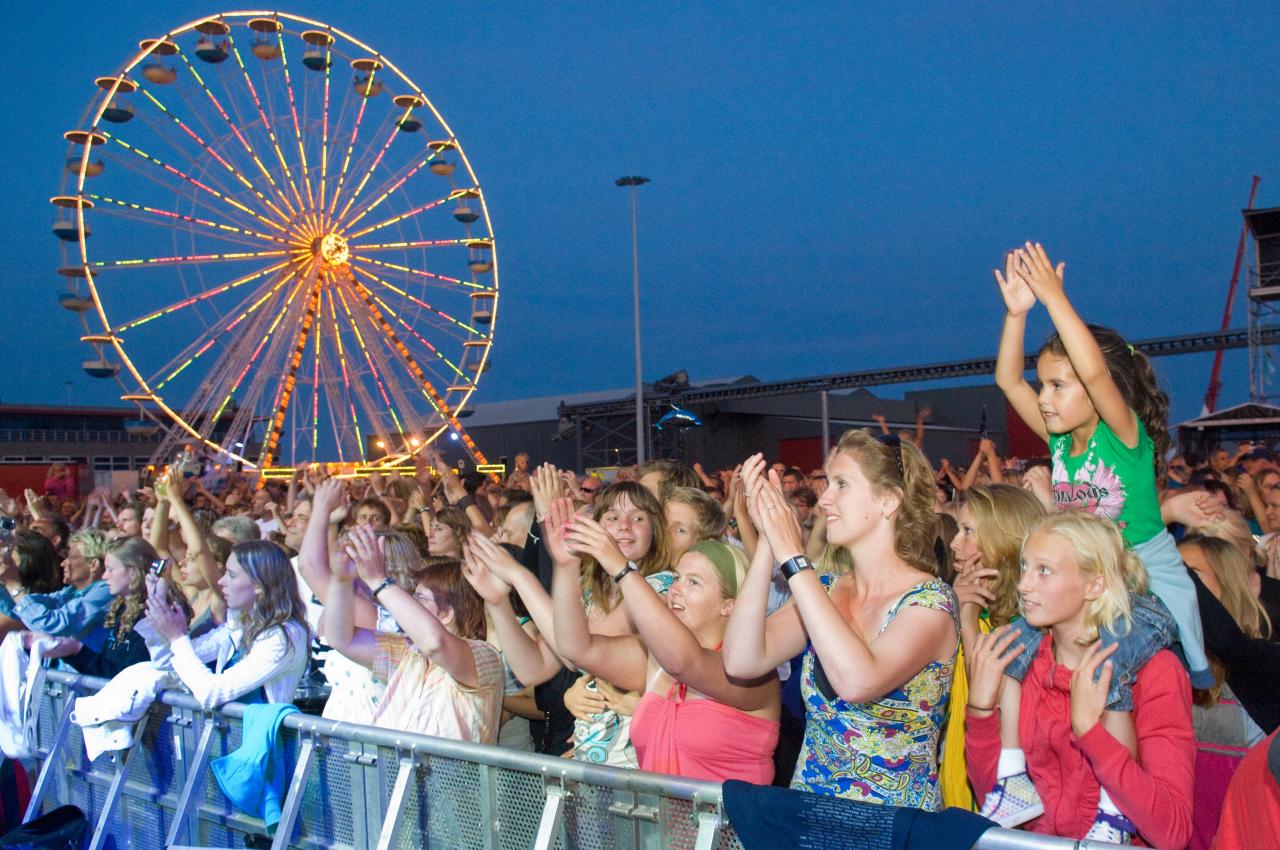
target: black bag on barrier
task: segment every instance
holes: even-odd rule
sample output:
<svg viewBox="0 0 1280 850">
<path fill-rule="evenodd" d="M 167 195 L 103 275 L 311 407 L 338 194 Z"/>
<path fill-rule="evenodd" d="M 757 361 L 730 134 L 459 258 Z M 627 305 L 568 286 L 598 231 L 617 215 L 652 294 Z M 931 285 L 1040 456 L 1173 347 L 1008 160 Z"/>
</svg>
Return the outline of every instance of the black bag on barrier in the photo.
<svg viewBox="0 0 1280 850">
<path fill-rule="evenodd" d="M 0 848 L 7 850 L 82 850 L 89 830 L 89 823 L 83 811 L 74 805 L 66 805 L 53 810 L 0 836 Z"/>
</svg>

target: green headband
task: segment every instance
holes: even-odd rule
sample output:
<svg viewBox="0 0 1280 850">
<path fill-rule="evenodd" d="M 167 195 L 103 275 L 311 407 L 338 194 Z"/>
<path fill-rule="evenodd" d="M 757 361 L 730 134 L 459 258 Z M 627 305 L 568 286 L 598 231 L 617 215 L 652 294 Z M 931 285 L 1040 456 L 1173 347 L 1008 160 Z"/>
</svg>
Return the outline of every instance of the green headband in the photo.
<svg viewBox="0 0 1280 850">
<path fill-rule="evenodd" d="M 728 545 L 716 540 L 704 540 L 690 548 L 688 552 L 699 554 L 703 556 L 713 565 L 720 577 L 729 597 L 736 597 L 738 586 L 738 568 L 735 559 L 729 549 Z"/>
</svg>

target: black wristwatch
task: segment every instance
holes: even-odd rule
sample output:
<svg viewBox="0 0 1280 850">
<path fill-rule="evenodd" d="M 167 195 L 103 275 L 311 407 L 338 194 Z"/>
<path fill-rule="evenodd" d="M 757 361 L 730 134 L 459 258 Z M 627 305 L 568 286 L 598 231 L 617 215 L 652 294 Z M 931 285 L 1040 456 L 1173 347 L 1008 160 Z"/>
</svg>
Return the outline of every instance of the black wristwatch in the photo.
<svg viewBox="0 0 1280 850">
<path fill-rule="evenodd" d="M 780 571 L 785 580 L 789 580 L 802 571 L 814 569 L 813 565 L 805 555 L 798 555 L 783 562 L 780 566 Z"/>
<path fill-rule="evenodd" d="M 630 573 L 638 571 L 638 566 L 634 561 L 628 560 L 622 570 L 613 577 L 613 581 L 615 585 L 619 584 L 624 577 Z"/>
<path fill-rule="evenodd" d="M 394 580 L 389 577 L 383 580 L 378 586 L 371 591 L 371 596 L 376 599 L 380 593 L 390 586 L 394 584 Z"/>
</svg>

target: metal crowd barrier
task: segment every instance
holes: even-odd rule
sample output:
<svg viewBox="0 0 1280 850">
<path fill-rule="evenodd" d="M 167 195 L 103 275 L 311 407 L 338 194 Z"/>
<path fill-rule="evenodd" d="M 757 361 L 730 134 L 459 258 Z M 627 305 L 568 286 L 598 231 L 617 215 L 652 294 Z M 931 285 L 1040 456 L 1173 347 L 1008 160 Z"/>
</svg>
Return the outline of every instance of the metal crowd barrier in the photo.
<svg viewBox="0 0 1280 850">
<path fill-rule="evenodd" d="M 743 846 L 724 815 L 719 784 L 623 769 L 292 714 L 285 718 L 281 735 L 292 770 L 271 850 L 376 849 L 433 847 L 481 850 L 737 850 Z M 50 670 L 45 681 L 38 724 L 40 769 L 26 817 L 67 802 L 81 807 L 95 826 L 89 850 L 107 847 L 152 850 L 182 847 L 244 848 L 246 836 L 266 836 L 262 821 L 233 809 L 210 777 L 209 761 L 239 747 L 243 706 L 231 703 L 215 711 L 204 711 L 187 693 L 165 692 L 135 729 L 135 746 L 88 763 L 79 728 L 69 719 L 75 696 L 97 691 L 105 681 Z M 1087 850 L 1087 843 L 992 828 L 974 850 Z"/>
</svg>

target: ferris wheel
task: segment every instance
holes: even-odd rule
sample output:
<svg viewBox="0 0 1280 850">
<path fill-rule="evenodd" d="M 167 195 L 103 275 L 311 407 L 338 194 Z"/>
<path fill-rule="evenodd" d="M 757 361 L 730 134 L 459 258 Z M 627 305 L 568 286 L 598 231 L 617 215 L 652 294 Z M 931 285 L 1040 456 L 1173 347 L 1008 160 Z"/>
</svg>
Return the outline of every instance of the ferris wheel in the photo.
<svg viewBox="0 0 1280 850">
<path fill-rule="evenodd" d="M 485 460 L 458 421 L 488 367 L 498 302 L 497 254 L 485 195 L 459 141 L 422 89 L 378 51 L 330 25 L 285 13 L 229 12 L 200 19 L 140 43 L 138 52 L 115 72 L 96 78 L 97 90 L 78 125 L 65 134 L 68 149 L 53 228 L 62 248 L 60 304 L 78 315 L 94 355 L 83 364 L 91 376 L 115 380 L 150 422 L 170 433 L 160 453 L 195 440 L 221 456 L 262 470 L 319 461 L 391 466 L 448 432 L 481 464 Z"/>
</svg>

